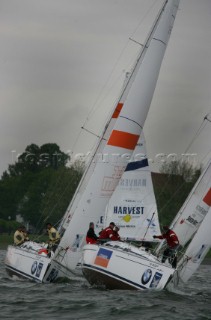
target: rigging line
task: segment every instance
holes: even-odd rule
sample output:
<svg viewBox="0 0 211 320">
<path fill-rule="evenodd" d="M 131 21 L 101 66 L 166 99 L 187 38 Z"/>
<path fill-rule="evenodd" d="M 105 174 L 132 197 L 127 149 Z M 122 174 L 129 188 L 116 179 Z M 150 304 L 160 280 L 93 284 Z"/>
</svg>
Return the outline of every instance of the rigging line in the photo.
<svg viewBox="0 0 211 320">
<path fill-rule="evenodd" d="M 132 34 L 131 34 L 130 38 L 133 38 L 134 35 L 140 26 L 149 14 L 149 13 L 155 5 L 157 2 L 157 0 L 155 0 L 146 12 L 146 13 L 140 21 L 139 23 Z M 148 2 L 148 0 L 145 1 Z"/>
<path fill-rule="evenodd" d="M 89 133 L 100 139 L 101 139 L 101 137 L 90 130 L 82 126 L 81 129 L 84 130 Z M 107 140 L 104 138 L 102 138 L 102 140 Z"/>
<path fill-rule="evenodd" d="M 100 99 L 101 96 L 103 91 L 110 79 L 118 63 L 118 62 L 122 56 L 127 47 L 129 42 L 130 42 L 130 38 L 132 38 L 136 32 L 137 30 L 149 14 L 149 13 L 155 5 L 157 1 L 158 0 L 154 0 L 154 1 L 152 4 L 146 12 L 146 13 L 140 21 L 139 23 L 132 34 L 131 35 L 126 44 L 123 48 L 108 78 L 99 95 L 93 105 L 87 116 L 85 121 L 84 122 L 83 127 L 85 126 L 92 114 L 96 111 L 98 107 L 97 106 L 95 111 L 94 109 Z M 74 143 L 73 144 L 73 152 L 74 150 L 76 145 L 82 133 L 82 130 L 80 130 L 80 131 L 76 138 Z M 149 0 L 145 1 L 148 2 L 148 1 Z M 120 77 L 119 75 L 118 79 Z"/>
<path fill-rule="evenodd" d="M 59 174 L 56 180 L 56 184 L 55 182 L 53 189 L 52 187 L 52 190 L 50 190 L 50 194 L 48 200 L 46 204 L 47 207 L 49 203 L 51 198 L 51 195 L 53 195 L 55 191 L 57 188 L 57 187 L 62 179 L 63 179 L 64 173 L 63 171 L 61 174 Z"/>
<path fill-rule="evenodd" d="M 123 48 L 118 57 L 117 60 L 114 65 L 109 75 L 106 80 L 106 81 L 101 90 L 92 107 L 88 114 L 84 123 L 83 125 L 84 127 L 89 120 L 89 119 L 99 107 L 97 104 L 98 104 L 103 93 L 110 80 L 112 75 L 113 75 L 115 69 L 118 64 L 120 59 L 125 51 L 128 45 L 129 41 L 129 39 L 126 44 Z"/>
<path fill-rule="evenodd" d="M 51 194 L 53 195 L 57 187 L 57 186 L 60 182 L 62 178 L 63 174 L 60 174 L 56 180 L 56 184 L 55 182 L 54 187 L 50 192 L 50 196 L 49 196 L 47 201 L 46 206 L 47 207 L 49 203 L 51 198 Z M 44 210 L 41 215 L 36 224 L 35 229 L 35 230 L 39 230 L 40 231 L 38 228 L 39 225 L 41 221 L 41 218 L 42 220 L 44 215 L 45 211 L 46 210 Z"/>
<path fill-rule="evenodd" d="M 146 18 L 147 17 L 149 13 L 155 5 L 157 1 L 157 0 L 154 1 L 154 2 L 147 11 L 146 13 L 140 21 L 135 29 L 131 35 L 120 53 L 120 54 L 117 59 L 116 63 L 115 63 L 113 68 L 106 81 L 105 84 L 101 90 L 100 94 L 99 95 L 93 105 L 93 106 L 88 114 L 86 119 L 83 125 L 84 126 L 87 122 L 89 119 L 89 118 L 95 111 L 94 109 L 99 100 L 101 95 L 104 90 L 104 89 L 109 81 L 119 61 L 126 49 L 128 45 L 128 44 L 131 40 L 135 42 L 137 41 L 133 40 L 132 39 L 133 35 L 134 35 L 140 26 Z M 140 44 L 138 41 L 136 42 Z"/>
<path fill-rule="evenodd" d="M 207 120 L 207 118 L 209 114 L 209 112 L 204 118 L 202 123 L 201 124 L 199 128 L 196 132 L 193 138 L 188 146 L 184 152 L 184 154 L 186 154 L 194 142 L 200 134 L 201 132 L 205 127 L 207 123 L 205 123 L 205 120 Z M 169 177 L 164 185 L 158 195 L 159 198 L 161 193 L 162 195 L 162 193 L 165 189 L 168 183 L 169 178 L 170 180 L 170 175 Z M 173 197 L 172 195 L 171 200 Z M 209 119 L 208 120 L 211 122 Z"/>
<path fill-rule="evenodd" d="M 71 185 L 74 179 L 75 181 L 75 176 L 72 176 L 70 180 L 69 179 L 69 183 L 66 186 L 66 187 L 63 192 L 62 194 L 61 192 L 61 197 L 57 199 L 57 203 L 53 206 L 53 208 L 49 210 L 49 214 L 45 217 L 44 216 L 44 212 L 46 211 L 43 211 L 43 212 L 37 223 L 36 228 L 37 230 L 38 228 L 38 227 L 41 221 L 42 218 L 44 222 L 51 216 L 56 207 L 60 202 L 60 201 L 66 192 L 70 185 L 70 183 Z M 40 230 L 38 231 L 41 231 L 41 227 L 40 225 Z M 52 191 L 55 192 L 55 190 Z M 51 197 L 48 198 L 51 199 Z M 63 219 L 63 218 L 64 217 L 60 218 Z M 66 213 L 66 210 L 65 211 Z M 42 223 L 43 225 L 43 222 Z"/>
<path fill-rule="evenodd" d="M 211 121 L 208 117 L 208 115 L 211 113 L 208 113 L 204 118 L 204 120 L 207 120 L 209 122 L 211 122 Z"/>
<path fill-rule="evenodd" d="M 201 160 L 202 164 L 204 160 L 205 160 L 209 153 L 211 153 L 211 149 L 210 149 Z"/>
<path fill-rule="evenodd" d="M 138 44 L 143 47 L 144 45 L 141 43 L 135 40 L 130 37 L 129 36 L 129 40 L 130 40 L 135 43 Z"/>
<path fill-rule="evenodd" d="M 161 213 L 167 206 L 174 197 L 182 188 L 185 184 L 186 183 L 185 180 L 175 192 L 174 192 L 170 198 L 160 210 Z"/>
<path fill-rule="evenodd" d="M 199 128 L 196 132 L 188 146 L 184 152 L 185 153 L 188 151 L 194 142 L 200 134 L 201 132 L 205 127 L 207 123 L 205 121 L 207 120 L 207 116 L 205 116 Z M 210 121 L 209 119 L 208 121 Z"/>
</svg>

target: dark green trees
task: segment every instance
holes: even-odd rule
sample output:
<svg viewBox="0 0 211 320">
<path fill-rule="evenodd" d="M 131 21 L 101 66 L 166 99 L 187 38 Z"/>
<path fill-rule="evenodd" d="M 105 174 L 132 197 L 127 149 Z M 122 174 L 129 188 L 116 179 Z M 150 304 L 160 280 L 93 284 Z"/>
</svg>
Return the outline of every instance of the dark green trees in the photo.
<svg viewBox="0 0 211 320">
<path fill-rule="evenodd" d="M 53 143 L 48 143 L 40 147 L 35 144 L 29 145 L 19 157 L 17 162 L 9 166 L 7 171 L 3 173 L 0 183 L 0 219 L 9 220 L 15 220 L 17 214 L 20 215 L 35 228 L 39 230 L 43 227 L 45 220 L 49 220 L 54 223 L 61 219 L 72 197 L 82 174 L 73 167 L 67 167 L 67 163 L 69 159 L 69 155 L 62 152 L 57 144 Z"/>
</svg>

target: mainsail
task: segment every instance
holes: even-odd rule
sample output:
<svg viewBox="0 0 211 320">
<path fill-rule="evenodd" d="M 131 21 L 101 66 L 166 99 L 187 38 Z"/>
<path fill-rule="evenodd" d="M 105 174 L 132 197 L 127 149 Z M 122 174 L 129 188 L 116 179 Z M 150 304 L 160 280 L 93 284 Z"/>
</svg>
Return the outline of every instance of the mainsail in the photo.
<svg viewBox="0 0 211 320">
<path fill-rule="evenodd" d="M 110 221 L 114 221 L 115 223 L 120 229 L 119 233 L 122 238 L 133 240 L 153 241 L 153 235 L 160 234 L 160 230 L 156 203 L 150 170 L 146 153 L 145 141 L 143 131 L 132 156 L 132 161 L 129 162 L 119 182 L 119 183 L 110 199 L 108 204 L 104 226 L 108 225 Z"/>
<path fill-rule="evenodd" d="M 159 73 L 160 68 L 173 25 L 176 13 L 178 8 L 179 0 L 169 0 L 165 2 L 140 54 L 134 69 L 130 77 L 116 109 L 113 114 L 112 120 L 107 125 L 95 153 L 94 159 L 90 164 L 82 180 L 74 198 L 69 207 L 62 226 L 64 233 L 60 243 L 60 247 L 55 255 L 55 260 L 68 269 L 74 269 L 78 261 L 79 253 L 84 244 L 86 232 L 90 221 L 97 223 L 100 217 L 104 215 L 106 206 L 118 183 L 128 163 L 128 159 L 132 154 L 138 142 L 150 105 Z M 62 250 L 64 254 L 61 254 Z"/>
</svg>

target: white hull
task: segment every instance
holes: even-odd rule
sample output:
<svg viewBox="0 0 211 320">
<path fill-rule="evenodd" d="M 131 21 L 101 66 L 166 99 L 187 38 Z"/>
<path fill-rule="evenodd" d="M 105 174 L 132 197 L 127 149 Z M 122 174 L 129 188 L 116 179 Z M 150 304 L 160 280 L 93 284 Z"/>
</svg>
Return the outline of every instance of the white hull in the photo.
<svg viewBox="0 0 211 320">
<path fill-rule="evenodd" d="M 15 276 L 26 279 L 41 283 L 49 283 L 66 276 L 66 274 L 64 275 L 59 265 L 53 261 L 53 259 L 48 257 L 48 256 L 43 254 L 39 254 L 36 250 L 30 249 L 26 247 L 17 246 L 9 245 L 7 251 L 5 259 L 5 266 L 7 273 L 11 276 Z"/>
<path fill-rule="evenodd" d="M 103 285 L 109 289 L 136 289 L 143 290 L 147 289 L 154 290 L 160 290 L 164 289 L 172 277 L 175 271 L 170 265 L 162 264 L 157 258 L 157 257 L 148 252 L 143 248 L 138 248 L 130 244 L 116 241 L 114 242 L 110 241 L 104 245 L 93 245 L 89 244 L 84 246 L 82 262 L 82 270 L 85 277 L 91 285 Z"/>
</svg>

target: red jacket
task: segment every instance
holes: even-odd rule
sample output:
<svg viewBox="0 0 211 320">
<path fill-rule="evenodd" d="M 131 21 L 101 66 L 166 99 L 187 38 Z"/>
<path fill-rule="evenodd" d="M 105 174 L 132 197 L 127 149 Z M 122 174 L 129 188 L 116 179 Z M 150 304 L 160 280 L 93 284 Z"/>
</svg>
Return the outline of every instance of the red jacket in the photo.
<svg viewBox="0 0 211 320">
<path fill-rule="evenodd" d="M 97 243 L 97 240 L 93 238 L 91 238 L 87 236 L 86 237 L 86 243 L 89 244 L 93 244 Z"/>
<path fill-rule="evenodd" d="M 86 242 L 90 244 L 95 244 L 97 242 L 98 238 L 94 231 L 94 228 L 92 227 L 90 227 L 87 233 L 86 238 Z"/>
<path fill-rule="evenodd" d="M 120 240 L 120 236 L 118 232 L 119 231 L 113 231 L 113 234 L 111 240 L 116 241 Z"/>
<path fill-rule="evenodd" d="M 100 232 L 99 239 L 109 239 L 115 241 L 120 239 L 119 235 L 117 235 L 119 234 L 115 232 L 109 227 L 108 227 L 104 229 Z"/>
<path fill-rule="evenodd" d="M 178 244 L 179 246 L 179 241 L 177 236 L 174 231 L 173 231 L 169 229 L 166 233 L 159 236 L 156 236 L 156 238 L 162 239 L 166 239 L 167 243 L 170 248 L 173 248 L 177 246 Z"/>
</svg>

